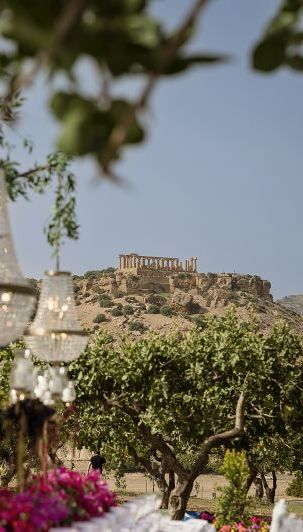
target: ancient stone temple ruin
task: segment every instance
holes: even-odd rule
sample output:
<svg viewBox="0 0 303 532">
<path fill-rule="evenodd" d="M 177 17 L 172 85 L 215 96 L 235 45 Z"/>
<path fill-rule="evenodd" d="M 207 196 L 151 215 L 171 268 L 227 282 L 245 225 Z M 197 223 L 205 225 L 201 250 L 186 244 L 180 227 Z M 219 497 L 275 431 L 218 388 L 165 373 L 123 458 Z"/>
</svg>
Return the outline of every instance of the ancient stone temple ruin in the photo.
<svg viewBox="0 0 303 532">
<path fill-rule="evenodd" d="M 119 254 L 119 269 L 124 270 L 131 271 L 137 274 L 147 271 L 170 272 L 176 272 L 197 273 L 197 258 L 193 257 L 185 260 L 184 265 L 179 258 L 171 257 L 147 256 L 142 256 L 135 253 L 130 253 L 128 254 Z"/>
</svg>

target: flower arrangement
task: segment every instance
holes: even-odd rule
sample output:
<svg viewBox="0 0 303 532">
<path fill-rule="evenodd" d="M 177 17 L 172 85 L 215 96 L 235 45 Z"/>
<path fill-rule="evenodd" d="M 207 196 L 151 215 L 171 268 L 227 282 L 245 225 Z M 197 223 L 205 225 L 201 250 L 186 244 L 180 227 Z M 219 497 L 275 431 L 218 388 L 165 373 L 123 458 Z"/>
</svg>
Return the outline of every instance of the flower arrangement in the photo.
<svg viewBox="0 0 303 532">
<path fill-rule="evenodd" d="M 68 525 L 75 521 L 88 520 L 94 517 L 101 516 L 116 504 L 115 495 L 111 493 L 106 483 L 97 471 L 93 471 L 85 475 L 63 468 L 48 471 L 45 475 L 36 475 L 28 482 L 25 489 L 22 493 L 16 494 L 8 490 L 0 490 L 0 532 L 9 530 L 19 532 L 46 532 L 51 526 Z"/>
<path fill-rule="evenodd" d="M 214 513 L 206 511 L 202 511 L 199 516 L 199 519 L 202 519 L 210 523 L 213 523 L 215 519 L 215 517 Z"/>
<path fill-rule="evenodd" d="M 224 525 L 219 528 L 219 532 L 256 532 L 254 531 L 261 532 L 269 532 L 270 526 L 271 518 L 265 517 L 254 516 L 248 519 L 249 523 L 235 523 L 231 525 Z"/>
<path fill-rule="evenodd" d="M 195 518 L 204 520 L 211 524 L 213 524 L 219 532 L 269 532 L 270 528 L 271 518 L 262 516 L 253 516 L 244 520 L 246 521 L 230 524 L 225 524 L 223 525 L 217 522 L 216 521 L 216 517 L 214 513 L 205 510 L 201 512 L 186 512 L 186 519 Z"/>
</svg>

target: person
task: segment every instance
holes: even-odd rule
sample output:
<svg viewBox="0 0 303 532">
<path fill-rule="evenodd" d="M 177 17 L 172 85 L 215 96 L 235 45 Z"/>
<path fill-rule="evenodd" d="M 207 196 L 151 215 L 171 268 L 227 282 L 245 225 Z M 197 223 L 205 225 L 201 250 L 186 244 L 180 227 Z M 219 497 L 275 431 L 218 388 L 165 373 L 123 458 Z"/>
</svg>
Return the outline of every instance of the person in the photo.
<svg viewBox="0 0 303 532">
<path fill-rule="evenodd" d="M 97 451 L 91 458 L 88 470 L 89 473 L 90 469 L 95 470 L 99 470 L 102 475 L 103 471 L 103 467 L 106 462 L 105 458 Z"/>
</svg>

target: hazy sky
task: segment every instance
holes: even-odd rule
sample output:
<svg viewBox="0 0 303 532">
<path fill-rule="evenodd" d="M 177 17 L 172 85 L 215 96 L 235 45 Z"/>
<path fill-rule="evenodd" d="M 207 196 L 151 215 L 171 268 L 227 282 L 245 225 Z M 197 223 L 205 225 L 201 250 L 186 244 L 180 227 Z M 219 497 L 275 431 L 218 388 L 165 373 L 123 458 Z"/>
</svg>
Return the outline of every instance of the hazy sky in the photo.
<svg viewBox="0 0 303 532">
<path fill-rule="evenodd" d="M 128 150 L 117 170 L 133 185 L 127 189 L 120 189 L 104 182 L 97 184 L 92 179 L 97 172 L 89 160 L 74 165 L 79 182 L 79 220 L 81 224 L 81 239 L 64 247 L 61 266 L 76 273 L 116 265 L 118 253 L 132 251 L 143 254 L 185 257 L 197 255 L 200 272 L 227 272 L 234 271 L 259 275 L 271 281 L 274 297 L 303 292 L 303 253 L 301 237 L 303 231 L 302 180 L 303 157 L 302 142 L 303 107 L 302 102 L 303 76 L 285 70 L 271 75 L 260 75 L 250 70 L 248 53 L 278 4 L 277 0 L 214 0 L 203 15 L 193 48 L 228 53 L 233 60 L 222 66 L 196 68 L 188 73 L 160 83 L 153 99 L 151 112 L 148 117 L 149 137 L 144 146 Z M 53 265 L 42 231 L 53 198 L 49 196 L 29 203 L 22 201 L 12 208 L 14 233 L 18 256 L 24 273 L 29 276 L 40 276 L 43 271 Z M 35 141 L 35 158 L 40 160 L 53 149 L 57 126 L 47 111 L 48 86 L 40 80 L 28 93 L 22 120 L 13 139 L 17 144 L 24 133 Z M 154 9 L 170 26 L 181 17 L 190 0 L 155 0 Z M 89 88 L 94 85 L 83 66 L 80 72 Z M 17 150 L 24 167 L 25 157 Z M 134 93 L 135 87 L 126 87 Z"/>
</svg>

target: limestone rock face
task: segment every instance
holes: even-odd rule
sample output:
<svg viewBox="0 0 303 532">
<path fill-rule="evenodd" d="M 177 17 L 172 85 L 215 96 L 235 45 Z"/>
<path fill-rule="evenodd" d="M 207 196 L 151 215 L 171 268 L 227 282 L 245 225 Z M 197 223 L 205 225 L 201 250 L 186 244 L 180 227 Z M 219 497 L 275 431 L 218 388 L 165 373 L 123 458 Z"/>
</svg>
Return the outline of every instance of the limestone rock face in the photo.
<svg viewBox="0 0 303 532">
<path fill-rule="evenodd" d="M 215 274 L 216 273 L 197 274 L 197 286 L 202 294 L 214 295 L 213 299 L 218 301 L 222 305 L 224 306 L 224 300 L 228 304 L 228 300 L 232 299 L 232 293 L 243 292 L 271 301 L 273 300 L 272 296 L 270 292 L 271 286 L 270 282 L 262 279 L 258 276 L 245 275 L 229 273 Z"/>
<path fill-rule="evenodd" d="M 194 314 L 201 313 L 204 311 L 203 305 L 204 301 L 200 296 L 190 293 L 185 292 L 179 289 L 176 289 L 173 294 L 171 302 L 173 307 L 177 310 L 190 314 Z"/>
<path fill-rule="evenodd" d="M 278 301 L 277 302 L 284 307 L 288 309 L 301 315 L 303 315 L 303 297 L 302 293 L 297 295 L 290 295 L 285 297 Z"/>
</svg>

